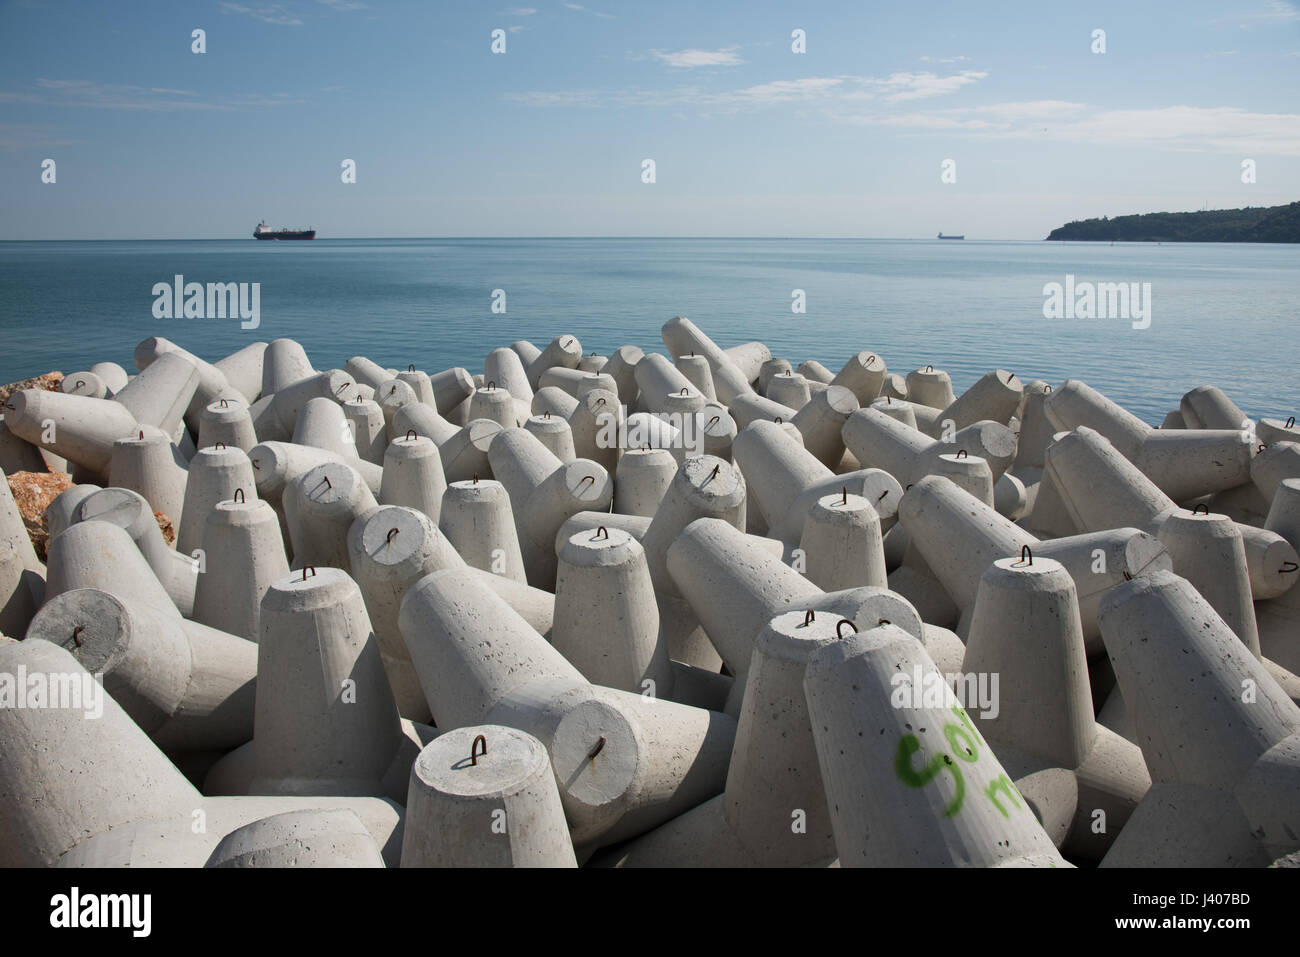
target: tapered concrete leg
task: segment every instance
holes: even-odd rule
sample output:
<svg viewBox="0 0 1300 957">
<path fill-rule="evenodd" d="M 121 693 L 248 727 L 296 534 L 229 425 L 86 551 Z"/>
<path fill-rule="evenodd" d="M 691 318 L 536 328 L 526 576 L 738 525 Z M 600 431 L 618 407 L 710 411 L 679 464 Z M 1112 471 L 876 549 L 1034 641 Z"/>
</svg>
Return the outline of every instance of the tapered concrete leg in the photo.
<svg viewBox="0 0 1300 957">
<path fill-rule="evenodd" d="M 533 415 L 524 421 L 523 427 L 532 434 L 554 455 L 562 462 L 573 461 L 577 456 L 571 427 L 565 419 L 548 413 Z"/>
<path fill-rule="evenodd" d="M 46 594 L 46 568 L 38 559 L 14 500 L 8 482 L 0 475 L 0 576 L 0 633 L 13 637 L 23 635 Z"/>
<path fill-rule="evenodd" d="M 139 432 L 139 425 L 130 411 L 120 403 L 26 388 L 9 396 L 4 422 L 14 435 L 34 445 L 48 450 L 100 476 L 106 476 L 109 469 L 114 441 Z"/>
<path fill-rule="evenodd" d="M 422 750 L 411 771 L 402 854 L 403 867 L 577 867 L 576 860 L 547 751 L 538 740 L 525 732 L 494 725 L 478 725 L 452 730 Z"/>
<path fill-rule="evenodd" d="M 390 442 L 385 455 L 383 476 L 379 501 L 386 505 L 400 505 L 412 508 L 427 515 L 435 526 L 438 524 L 443 496 L 447 486 L 438 449 L 431 439 L 421 436 L 409 435 Z"/>
<path fill-rule="evenodd" d="M 485 359 L 483 368 L 485 380 L 494 381 L 498 387 L 506 390 L 523 403 L 531 403 L 533 396 L 533 388 L 529 382 L 526 370 L 517 352 L 507 348 L 499 348 L 491 351 Z"/>
<path fill-rule="evenodd" d="M 627 532 L 607 529 L 593 533 L 581 532 L 570 537 L 560 549 L 552 643 L 591 683 L 657 698 L 672 699 L 674 674 L 671 668 L 667 645 L 661 636 L 658 607 L 643 547 Z"/>
<path fill-rule="evenodd" d="M 398 625 L 398 615 L 402 599 L 411 585 L 431 572 L 446 568 L 461 568 L 465 563 L 426 515 L 413 509 L 397 506 L 382 506 L 353 523 L 348 535 L 348 548 L 353 578 L 360 587 L 380 650 L 386 674 L 401 715 L 414 721 L 429 722 L 430 713 Z"/>
<path fill-rule="evenodd" d="M 839 496 L 831 495 L 820 498 L 809 513 L 800 542 L 806 565 L 805 576 L 818 587 L 828 591 L 868 585 L 880 587 L 887 587 L 883 542 L 878 514 L 864 497 L 846 494 Z"/>
<path fill-rule="evenodd" d="M 371 399 L 363 399 L 359 397 L 354 401 L 350 401 L 343 406 L 344 415 L 350 426 L 356 456 L 365 461 L 382 467 L 384 453 L 389 443 L 382 408 Z"/>
<path fill-rule="evenodd" d="M 191 616 L 198 567 L 194 559 L 179 553 L 167 546 L 149 504 L 138 493 L 118 488 L 106 488 L 84 499 L 78 507 L 75 516 L 78 523 L 104 522 L 117 525 L 126 531 L 152 570 L 154 579 L 162 585 L 175 608 L 186 617 Z M 105 560 L 105 553 L 92 554 L 87 558 Z"/>
<path fill-rule="evenodd" d="M 196 365 L 178 351 L 161 353 L 110 400 L 123 406 L 142 425 L 153 425 L 169 435 L 175 434 L 200 385 L 200 374 Z M 201 411 L 204 401 L 195 411 Z"/>
<path fill-rule="evenodd" d="M 258 443 L 248 405 L 236 401 L 221 399 L 206 405 L 201 413 L 197 448 L 202 449 L 221 444 L 248 452 Z"/>
<path fill-rule="evenodd" d="M 910 401 L 942 411 L 956 401 L 949 374 L 942 370 L 935 370 L 931 365 L 908 373 L 906 377 L 907 395 Z"/>
<path fill-rule="evenodd" d="M 978 421 L 989 420 L 1005 425 L 1018 409 L 1023 395 L 1023 383 L 1009 371 L 999 369 L 988 372 L 965 392 L 941 412 L 937 420 L 941 427 L 944 422 L 951 422 L 953 431 L 962 429 Z M 931 435 L 937 435 L 942 429 L 932 431 Z"/>
<path fill-rule="evenodd" d="M 469 565 L 520 583 L 526 583 L 526 574 L 509 497 L 501 483 L 489 480 L 480 482 L 466 481 L 451 483 L 444 494 L 439 523 L 441 532 Z"/>
<path fill-rule="evenodd" d="M 1178 510 L 1166 517 L 1159 530 L 1159 539 L 1169 552 L 1174 571 L 1194 586 L 1253 655 L 1260 657 L 1260 647 L 1244 546 L 1236 524 L 1225 516 Z"/>
<path fill-rule="evenodd" d="M 804 679 L 811 728 L 815 740 L 841 866 L 1067 866 L 992 751 L 971 723 L 918 641 L 890 624 L 823 645 L 811 658 Z"/>
<path fill-rule="evenodd" d="M 211 510 L 220 502 L 234 499 L 236 490 L 242 490 L 246 498 L 255 497 L 256 481 L 252 463 L 248 454 L 238 448 L 214 446 L 197 452 L 190 464 L 185 492 L 184 507 L 177 526 L 176 548 L 179 554 L 189 557 L 195 549 L 201 547 L 204 529 Z"/>
<path fill-rule="evenodd" d="M 552 340 L 528 366 L 528 376 L 530 384 L 535 391 L 539 388 L 540 377 L 547 369 L 557 366 L 575 369 L 582 356 L 582 347 L 578 339 L 571 335 L 561 335 Z"/>
<path fill-rule="evenodd" d="M 623 514 L 638 515 L 653 518 L 674 478 L 678 467 L 669 451 L 662 449 L 628 449 L 619 459 L 615 480 L 614 511 Z"/>
<path fill-rule="evenodd" d="M 288 575 L 290 571 L 278 518 L 271 506 L 245 493 L 228 500 L 219 502 L 209 511 L 202 537 L 204 560 L 196 585 L 193 618 L 208 626 L 257 642 L 260 632 L 260 607 L 262 599 L 274 581 Z"/>
<path fill-rule="evenodd" d="M 301 569 L 311 566 L 324 566 L 345 571 L 351 570 L 347 542 L 348 532 L 355 520 L 379 505 L 357 472 L 348 465 L 328 461 L 308 472 L 288 486 L 285 492 L 285 512 L 293 548 L 292 569 Z"/>
<path fill-rule="evenodd" d="M 1117 586 L 1101 603 L 1101 624 L 1106 646 L 1154 783 L 1188 784 L 1230 791 L 1266 750 L 1300 729 L 1300 712 L 1253 655 L 1243 653 L 1239 639 L 1191 584 L 1170 572 L 1158 572 Z"/>
<path fill-rule="evenodd" d="M 65 592 L 83 588 L 100 589 L 130 602 L 149 606 L 162 611 L 172 618 L 180 618 L 181 614 L 170 595 L 125 528 L 117 522 L 80 520 L 78 503 L 74 523 L 51 539 L 48 552 L 46 602 Z M 86 503 L 99 492 L 82 499 Z"/>
<path fill-rule="evenodd" d="M 142 603 L 131 607 L 124 599 L 96 589 L 76 589 L 57 596 L 33 620 L 27 639 L 41 639 L 66 649 L 91 673 L 102 675 L 104 688 L 158 745 L 168 751 L 227 750 L 251 740 L 253 733 L 253 713 L 258 651 L 252 642 L 209 628 L 184 627 L 180 621 Z"/>
<path fill-rule="evenodd" d="M 286 812 L 261 819 L 227 834 L 208 858 L 204 868 L 262 868 L 325 867 L 380 868 L 385 866 L 380 850 L 356 813 L 350 809 L 324 810 L 314 809 Z"/>
<path fill-rule="evenodd" d="M 239 391 L 245 398 L 247 404 L 259 399 L 263 378 L 264 359 L 268 344 L 264 342 L 256 342 L 242 348 L 213 364 L 225 377 L 228 385 Z"/>
</svg>

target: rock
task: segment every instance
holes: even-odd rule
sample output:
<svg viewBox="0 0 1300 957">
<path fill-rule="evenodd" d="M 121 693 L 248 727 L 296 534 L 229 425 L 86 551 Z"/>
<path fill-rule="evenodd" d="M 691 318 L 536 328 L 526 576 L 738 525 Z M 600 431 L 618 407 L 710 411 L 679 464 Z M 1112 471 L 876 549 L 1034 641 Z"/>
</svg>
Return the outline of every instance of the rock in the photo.
<svg viewBox="0 0 1300 957">
<path fill-rule="evenodd" d="M 169 546 L 174 545 L 176 540 L 176 533 L 171 519 L 163 513 L 158 510 L 153 513 L 165 541 Z"/>
<path fill-rule="evenodd" d="M 51 371 L 43 375 L 0 386 L 0 402 L 6 402 L 13 393 L 25 389 L 40 389 L 48 391 L 58 392 L 64 376 L 60 371 Z"/>
<path fill-rule="evenodd" d="M 42 562 L 46 561 L 46 546 L 49 538 L 45 518 L 45 510 L 56 497 L 73 484 L 68 473 L 42 473 L 27 471 L 20 471 L 7 476 L 11 492 L 37 556 Z"/>
</svg>

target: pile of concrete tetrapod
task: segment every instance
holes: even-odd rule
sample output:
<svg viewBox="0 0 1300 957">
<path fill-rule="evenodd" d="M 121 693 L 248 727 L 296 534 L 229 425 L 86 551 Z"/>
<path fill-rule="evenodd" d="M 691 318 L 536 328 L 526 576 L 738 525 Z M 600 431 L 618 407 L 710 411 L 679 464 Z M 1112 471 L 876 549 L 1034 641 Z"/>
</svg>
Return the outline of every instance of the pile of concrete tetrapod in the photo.
<svg viewBox="0 0 1300 957">
<path fill-rule="evenodd" d="M 0 409 L 0 468 L 69 474 L 72 484 L 47 507 L 48 560 L 40 562 L 6 483 L 0 492 L 0 864 L 12 866 L 1264 866 L 1300 851 L 1300 430 L 1293 420 L 1251 420 L 1218 387 L 1195 388 L 1154 428 L 1077 379 L 1053 386 L 994 369 L 956 396 L 949 375 L 928 365 L 900 376 L 865 350 L 833 368 L 775 358 L 758 341 L 723 349 L 684 317 L 662 326 L 663 353 L 585 354 L 573 335 L 492 350 L 479 373 L 386 368 L 361 355 L 321 372 L 295 340 L 256 343 L 210 363 L 159 337 L 134 348 L 135 375 L 111 361 L 64 377 L 60 391 L 17 390 Z M 177 529 L 168 543 L 156 512 Z"/>
</svg>

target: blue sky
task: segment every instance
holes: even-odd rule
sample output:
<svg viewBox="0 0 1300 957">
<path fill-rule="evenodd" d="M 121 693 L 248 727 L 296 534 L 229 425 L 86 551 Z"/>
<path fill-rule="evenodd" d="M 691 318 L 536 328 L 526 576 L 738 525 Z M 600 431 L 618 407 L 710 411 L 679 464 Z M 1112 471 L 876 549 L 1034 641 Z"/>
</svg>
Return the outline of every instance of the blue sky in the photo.
<svg viewBox="0 0 1300 957">
<path fill-rule="evenodd" d="M 339 0 L 87 3 L 0 0 L 0 239 L 243 237 L 258 220 L 317 227 L 321 236 L 816 236 L 931 237 L 940 230 L 974 238 L 1037 239 L 1069 219 L 1136 212 L 1279 204 L 1300 199 L 1300 7 L 1289 0 L 1133 0 L 1076 5 L 1059 2 L 542 2 Z M 340 182 L 342 160 L 357 162 L 357 183 Z M 193 29 L 205 29 L 207 53 L 191 53 Z M 57 183 L 40 182 L 45 158 L 56 160 Z M 1242 160 L 1255 160 L 1257 182 L 1241 183 Z M 506 53 L 491 53 L 494 29 L 506 30 Z M 794 29 L 806 31 L 806 54 L 791 52 Z M 642 183 L 642 160 L 655 160 L 656 183 Z M 1105 29 L 1106 53 L 1092 53 L 1094 29 Z M 941 163 L 956 163 L 956 183 L 941 183 Z"/>
</svg>

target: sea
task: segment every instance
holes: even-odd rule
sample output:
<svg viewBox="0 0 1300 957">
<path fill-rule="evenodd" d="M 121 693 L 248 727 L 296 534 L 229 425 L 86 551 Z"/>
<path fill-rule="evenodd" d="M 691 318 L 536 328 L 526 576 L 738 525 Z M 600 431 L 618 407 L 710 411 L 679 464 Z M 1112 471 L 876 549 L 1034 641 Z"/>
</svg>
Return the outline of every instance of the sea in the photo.
<svg viewBox="0 0 1300 957">
<path fill-rule="evenodd" d="M 1204 383 L 1220 386 L 1250 417 L 1287 417 L 1300 411 L 1300 285 L 1300 246 L 1247 244 L 1132 244 L 859 239 L 529 238 L 521 239 L 428 239 L 0 242 L 0 383 L 57 370 L 69 374 L 112 360 L 134 373 L 133 346 L 148 336 L 162 336 L 211 361 L 253 342 L 286 337 L 301 341 L 317 369 L 339 368 L 353 355 L 365 355 L 387 367 L 433 371 L 457 365 L 478 373 L 489 350 L 525 338 L 543 347 L 557 335 L 576 335 L 585 352 L 606 355 L 624 343 L 665 352 L 659 330 L 673 316 L 688 316 L 724 348 L 756 339 L 793 364 L 815 358 L 834 371 L 861 349 L 879 354 L 899 374 L 927 365 L 948 371 L 958 394 L 989 370 L 1000 369 L 1055 385 L 1080 378 L 1154 425 L 1191 389 Z M 258 283 L 258 328 L 236 318 L 160 318 L 158 284 L 173 285 L 177 276 L 190 283 Z M 1147 316 L 1064 318 L 1047 306 L 1053 283 L 1079 291 L 1087 283 L 1135 283 Z"/>
</svg>

